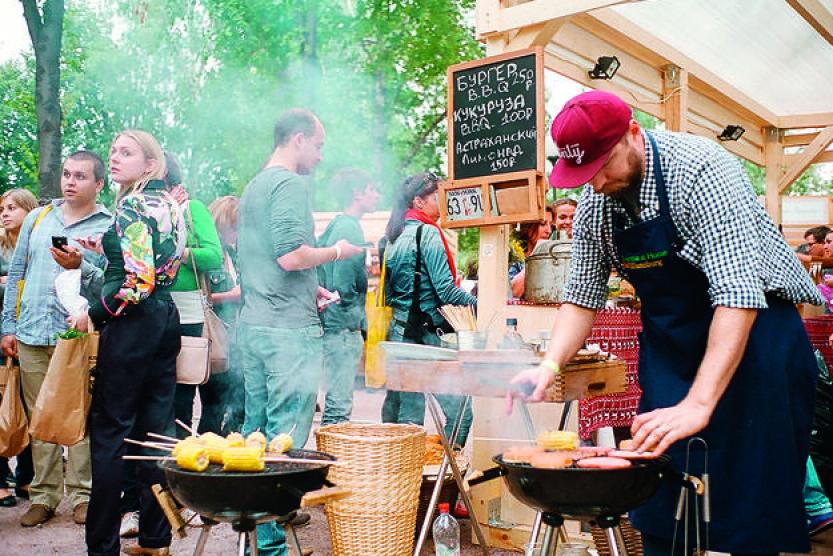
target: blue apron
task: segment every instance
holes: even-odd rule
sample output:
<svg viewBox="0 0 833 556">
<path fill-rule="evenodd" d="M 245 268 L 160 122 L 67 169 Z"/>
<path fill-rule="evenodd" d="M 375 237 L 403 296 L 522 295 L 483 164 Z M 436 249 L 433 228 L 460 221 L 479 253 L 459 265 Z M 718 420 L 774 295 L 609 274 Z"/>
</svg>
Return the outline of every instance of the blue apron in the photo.
<svg viewBox="0 0 833 556">
<path fill-rule="evenodd" d="M 698 434 L 708 442 L 708 465 L 711 482 L 710 550 L 741 553 L 802 552 L 810 550 L 802 494 L 817 371 L 810 343 L 794 305 L 770 293 L 766 296 L 768 308 L 759 310 L 742 360 L 706 429 Z M 676 254 L 681 244 L 670 214 L 669 202 L 655 138 L 647 134 L 653 153 L 653 167 L 660 207 L 659 216 L 627 228 L 614 222 L 614 237 L 623 271 L 641 299 L 643 331 L 640 341 L 639 381 L 643 391 L 639 413 L 675 405 L 687 395 L 705 352 L 713 312 L 706 275 Z M 658 538 L 671 539 L 679 487 L 665 481 L 655 497 L 631 513 L 632 523 L 641 531 Z M 672 466 L 680 472 L 685 466 L 687 438 L 671 446 Z M 703 471 L 703 449 L 692 447 L 691 472 L 699 476 Z"/>
</svg>

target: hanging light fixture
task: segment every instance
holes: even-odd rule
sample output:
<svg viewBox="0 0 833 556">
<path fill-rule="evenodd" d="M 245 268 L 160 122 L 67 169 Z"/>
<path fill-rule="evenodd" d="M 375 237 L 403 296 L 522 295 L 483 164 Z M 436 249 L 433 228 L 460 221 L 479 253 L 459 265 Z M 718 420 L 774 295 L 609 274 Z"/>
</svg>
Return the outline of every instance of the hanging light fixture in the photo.
<svg viewBox="0 0 833 556">
<path fill-rule="evenodd" d="M 602 56 L 597 59 L 595 66 L 588 72 L 590 79 L 597 79 L 608 80 L 612 79 L 618 70 L 621 64 L 619 60 L 616 56 Z"/>
<path fill-rule="evenodd" d="M 719 141 L 735 141 L 739 140 L 741 136 L 745 133 L 745 129 L 739 125 L 727 125 L 725 129 L 718 136 Z"/>
</svg>

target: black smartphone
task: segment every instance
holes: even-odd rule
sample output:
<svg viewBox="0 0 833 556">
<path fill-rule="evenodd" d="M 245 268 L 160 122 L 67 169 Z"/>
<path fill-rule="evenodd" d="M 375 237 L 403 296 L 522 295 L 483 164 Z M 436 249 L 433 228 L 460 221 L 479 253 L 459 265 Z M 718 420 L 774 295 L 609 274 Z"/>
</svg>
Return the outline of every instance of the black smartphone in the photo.
<svg viewBox="0 0 833 556">
<path fill-rule="evenodd" d="M 67 237 L 63 236 L 52 236 L 52 244 L 54 248 L 62 250 L 68 245 L 68 241 Z"/>
</svg>

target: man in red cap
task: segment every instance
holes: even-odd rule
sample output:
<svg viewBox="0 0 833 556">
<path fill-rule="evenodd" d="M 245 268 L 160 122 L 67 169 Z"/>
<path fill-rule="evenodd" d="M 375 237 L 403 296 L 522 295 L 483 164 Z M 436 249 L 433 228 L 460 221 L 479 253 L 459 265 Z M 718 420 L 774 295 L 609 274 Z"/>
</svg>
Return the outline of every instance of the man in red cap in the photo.
<svg viewBox="0 0 833 556">
<path fill-rule="evenodd" d="M 739 161 L 714 141 L 687 134 L 642 130 L 625 101 L 610 93 L 593 90 L 571 99 L 552 123 L 551 133 L 560 154 L 549 181 L 555 188 L 585 186 L 575 215 L 572 264 L 564 301 L 552 333 L 553 341 L 541 366 L 518 374 L 514 383 L 535 385 L 530 401 L 541 400 L 547 387 L 589 336 L 596 312 L 606 304 L 608 275 L 613 267 L 634 286 L 642 302 L 639 380 L 644 393 L 632 428 L 635 450 L 671 453 L 673 468 L 685 470 L 689 439 L 699 435 L 708 447 L 711 517 L 709 527 L 710 550 L 749 555 L 810 550 L 802 497 L 805 463 L 808 453 L 817 366 L 795 303 L 822 303 L 819 294 L 755 196 Z M 650 501 L 631 513 L 633 524 L 643 532 L 646 555 L 670 553 L 679 486 L 667 481 Z M 705 472 L 702 443 L 692 443 L 688 472 L 699 477 Z"/>
</svg>

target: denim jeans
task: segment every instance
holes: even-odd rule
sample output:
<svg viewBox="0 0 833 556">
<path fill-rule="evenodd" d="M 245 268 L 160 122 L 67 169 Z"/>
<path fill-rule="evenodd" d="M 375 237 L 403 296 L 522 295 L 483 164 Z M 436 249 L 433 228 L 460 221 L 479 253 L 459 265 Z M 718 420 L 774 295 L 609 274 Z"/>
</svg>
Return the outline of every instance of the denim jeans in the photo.
<svg viewBox="0 0 833 556">
<path fill-rule="evenodd" d="M 312 424 L 322 365 L 322 340 L 323 332 L 320 326 L 312 326 L 298 329 L 289 329 L 248 325 L 240 323 L 238 331 L 243 351 L 242 364 L 245 393 L 245 418 L 242 432 L 246 435 L 258 429 L 270 439 L 280 433 L 288 433 L 291 429 L 294 447 L 302 448 L 306 443 Z M 259 553 L 264 556 L 282 556 L 286 554 L 285 537 L 283 528 L 274 523 L 267 523 L 257 527 Z"/>
<path fill-rule="evenodd" d="M 364 347 L 364 342 L 360 330 L 325 330 L 323 338 L 323 346 L 324 376 L 326 391 L 325 405 L 322 418 L 322 426 L 350 420 L 353 401 L 353 392 L 356 373 L 361 360 Z"/>
</svg>

